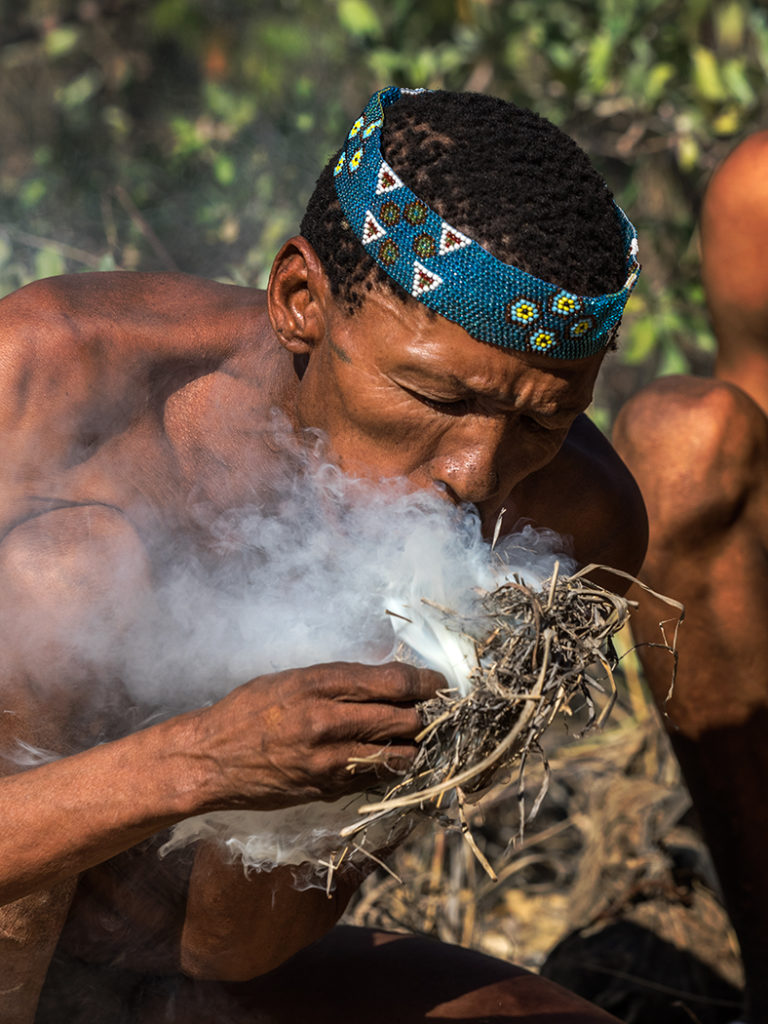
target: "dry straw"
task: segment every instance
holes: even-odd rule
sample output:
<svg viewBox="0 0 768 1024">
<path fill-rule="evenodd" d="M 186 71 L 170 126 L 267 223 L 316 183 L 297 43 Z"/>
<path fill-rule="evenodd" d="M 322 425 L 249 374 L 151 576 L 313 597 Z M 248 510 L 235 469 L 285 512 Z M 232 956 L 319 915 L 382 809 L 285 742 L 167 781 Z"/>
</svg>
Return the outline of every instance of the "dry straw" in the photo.
<svg viewBox="0 0 768 1024">
<path fill-rule="evenodd" d="M 534 816 L 546 790 L 548 774 L 528 816 L 522 806 L 524 765 L 531 754 L 539 755 L 546 764 L 539 740 L 558 715 L 587 710 L 583 730 L 604 723 L 615 701 L 616 689 L 613 672 L 617 659 L 611 639 L 629 619 L 631 602 L 592 582 L 588 577 L 598 569 L 631 579 L 620 571 L 593 564 L 572 575 L 561 577 L 557 563 L 551 578 L 538 590 L 516 578 L 479 597 L 478 612 L 468 619 L 428 602 L 447 628 L 471 638 L 478 663 L 471 675 L 472 690 L 463 697 L 454 690 L 445 691 L 420 706 L 425 725 L 417 739 L 420 748 L 410 770 L 391 784 L 379 798 L 359 808 L 360 818 L 342 831 L 343 847 L 327 864 L 329 889 L 334 873 L 351 852 L 367 855 L 381 863 L 366 847 L 369 830 L 375 825 L 376 845 L 381 846 L 381 835 L 395 836 L 417 815 L 434 817 L 441 826 L 460 829 L 485 871 L 495 879 L 493 870 L 473 839 L 464 809 L 468 795 L 475 797 L 511 768 L 517 766 L 521 827 Z M 673 638 L 663 643 L 674 655 L 682 605 L 649 591 L 680 610 Z M 358 760 L 348 766 L 352 772 L 365 766 Z"/>
</svg>

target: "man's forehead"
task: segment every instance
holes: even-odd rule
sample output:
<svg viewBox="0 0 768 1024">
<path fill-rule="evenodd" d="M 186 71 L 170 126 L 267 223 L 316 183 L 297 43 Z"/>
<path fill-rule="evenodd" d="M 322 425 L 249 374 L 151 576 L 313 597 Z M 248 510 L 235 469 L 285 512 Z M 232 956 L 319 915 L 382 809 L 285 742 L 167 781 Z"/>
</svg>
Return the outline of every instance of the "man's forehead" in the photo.
<svg viewBox="0 0 768 1024">
<path fill-rule="evenodd" d="M 417 365 L 426 373 L 466 380 L 470 377 L 481 386 L 485 379 L 489 385 L 499 378 L 531 372 L 567 382 L 596 374 L 604 354 L 575 360 L 554 360 L 546 356 L 500 348 L 472 337 L 459 325 L 413 301 L 403 302 L 387 289 L 374 287 L 364 301 L 363 307 L 347 319 L 349 333 L 360 352 L 374 353 Z"/>
<path fill-rule="evenodd" d="M 383 370 L 405 385 L 431 386 L 447 395 L 476 395 L 515 406 L 535 401 L 542 411 L 572 408 L 579 412 L 589 403 L 595 378 L 601 361 L 599 357 L 569 362 L 554 361 L 541 357 L 531 357 L 495 347 L 473 339 L 464 330 L 436 316 L 428 329 L 424 331 L 422 322 L 410 332 L 404 324 L 385 339 L 385 345 L 378 350 L 378 359 Z"/>
</svg>

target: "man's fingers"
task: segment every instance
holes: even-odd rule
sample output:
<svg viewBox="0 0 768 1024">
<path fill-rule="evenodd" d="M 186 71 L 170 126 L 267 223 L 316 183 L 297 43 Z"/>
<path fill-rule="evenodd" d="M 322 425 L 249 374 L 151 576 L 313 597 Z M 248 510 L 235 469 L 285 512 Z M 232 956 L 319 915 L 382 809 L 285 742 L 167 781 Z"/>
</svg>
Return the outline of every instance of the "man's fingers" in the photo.
<svg viewBox="0 0 768 1024">
<path fill-rule="evenodd" d="M 414 703 L 429 699 L 448 685 L 441 674 L 430 669 L 419 668 L 401 663 L 392 662 L 381 666 L 357 665 L 342 663 L 326 666 L 328 676 L 320 682 L 320 688 L 335 699 L 358 702 L 373 701 L 386 701 L 394 703 Z"/>
<path fill-rule="evenodd" d="M 325 722 L 320 734 L 325 742 L 343 742 L 347 740 L 360 742 L 383 743 L 413 738 L 423 729 L 423 721 L 416 707 L 370 702 L 365 703 L 346 702 L 335 705 L 324 713 Z"/>
<path fill-rule="evenodd" d="M 356 753 L 349 758 L 346 769 L 353 778 L 359 775 L 373 775 L 381 781 L 390 781 L 408 771 L 412 766 L 418 747 L 414 744 L 393 743 L 389 745 L 362 745 Z"/>
</svg>

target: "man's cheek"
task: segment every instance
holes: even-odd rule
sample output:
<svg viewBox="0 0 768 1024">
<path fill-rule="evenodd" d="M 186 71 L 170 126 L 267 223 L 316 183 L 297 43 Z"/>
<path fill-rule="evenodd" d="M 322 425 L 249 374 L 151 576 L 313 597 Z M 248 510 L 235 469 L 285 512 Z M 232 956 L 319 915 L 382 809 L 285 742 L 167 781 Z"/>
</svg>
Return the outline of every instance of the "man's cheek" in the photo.
<svg viewBox="0 0 768 1024">
<path fill-rule="evenodd" d="M 423 413 L 412 401 L 401 399 L 383 390 L 374 394 L 359 394 L 349 397 L 345 404 L 349 423 L 364 437 L 394 446 L 406 443 L 422 444 L 435 434 L 434 426 Z"/>
<path fill-rule="evenodd" d="M 527 475 L 545 467 L 554 459 L 560 450 L 567 434 L 553 436 L 545 433 L 540 436 L 529 438 L 523 443 L 519 444 L 517 451 L 521 464 L 525 465 Z"/>
</svg>

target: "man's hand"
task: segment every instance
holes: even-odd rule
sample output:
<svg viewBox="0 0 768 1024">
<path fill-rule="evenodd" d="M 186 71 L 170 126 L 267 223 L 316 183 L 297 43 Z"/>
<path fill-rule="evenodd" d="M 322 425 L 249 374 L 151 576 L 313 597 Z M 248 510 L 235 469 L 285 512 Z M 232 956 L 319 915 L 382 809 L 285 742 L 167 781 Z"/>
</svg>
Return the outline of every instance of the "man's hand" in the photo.
<svg viewBox="0 0 768 1024">
<path fill-rule="evenodd" d="M 423 726 L 414 702 L 430 698 L 447 683 L 438 673 L 395 663 L 379 667 L 337 663 L 259 677 L 200 714 L 200 750 L 216 774 L 227 806 L 277 808 L 312 800 L 328 800 L 408 768 L 417 749 L 413 739 Z M 245 981 L 270 971 L 333 927 L 364 874 L 355 869 L 340 873 L 331 900 L 321 888 L 305 891 L 297 889 L 290 866 L 246 876 L 241 863 L 229 863 L 217 843 L 201 844 L 198 848 L 192 875 L 181 945 L 181 962 L 183 971 L 194 978 Z M 355 758 L 355 772 L 349 770 L 349 758 Z"/>
<path fill-rule="evenodd" d="M 211 707 L 194 713 L 194 749 L 189 752 L 207 777 L 211 802 L 207 809 L 248 808 L 268 810 L 316 800 L 331 800 L 369 785 L 376 779 L 408 769 L 417 750 L 413 740 L 423 726 L 415 703 L 431 698 L 446 682 L 439 673 L 398 663 L 376 666 L 334 663 L 262 676 L 242 686 Z M 354 771 L 350 769 L 350 759 L 356 759 Z"/>
</svg>

